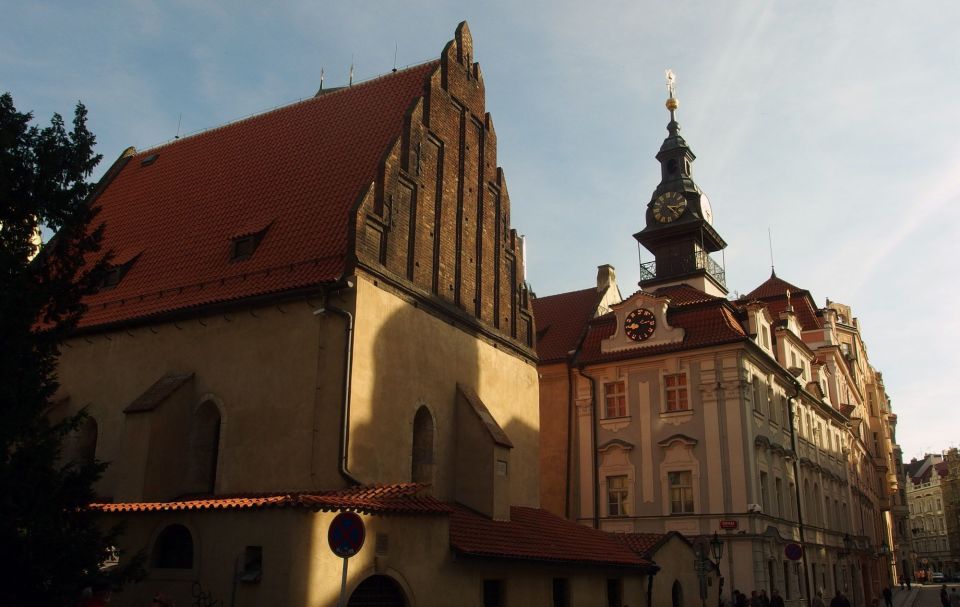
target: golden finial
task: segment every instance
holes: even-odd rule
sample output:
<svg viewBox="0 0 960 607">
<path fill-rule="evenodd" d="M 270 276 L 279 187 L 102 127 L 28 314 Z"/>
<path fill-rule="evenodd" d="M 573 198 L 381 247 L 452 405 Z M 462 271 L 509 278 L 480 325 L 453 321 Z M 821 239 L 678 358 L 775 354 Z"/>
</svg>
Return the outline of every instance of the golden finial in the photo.
<svg viewBox="0 0 960 607">
<path fill-rule="evenodd" d="M 665 104 L 667 108 L 672 114 L 678 107 L 679 103 L 675 96 L 676 84 L 676 77 L 672 69 L 667 69 L 665 72 L 667 86 L 669 97 Z"/>
</svg>

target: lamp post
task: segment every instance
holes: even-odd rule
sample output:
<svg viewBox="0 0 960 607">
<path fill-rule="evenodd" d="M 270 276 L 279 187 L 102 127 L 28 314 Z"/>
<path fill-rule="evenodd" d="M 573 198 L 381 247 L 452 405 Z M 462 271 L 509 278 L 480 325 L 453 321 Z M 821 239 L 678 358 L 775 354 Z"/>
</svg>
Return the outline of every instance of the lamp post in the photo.
<svg viewBox="0 0 960 607">
<path fill-rule="evenodd" d="M 710 541 L 711 551 L 719 570 L 719 564 L 723 555 L 724 545 L 724 541 L 720 539 L 716 531 Z M 721 576 L 718 590 L 718 594 L 722 597 L 724 579 Z"/>
<path fill-rule="evenodd" d="M 707 591 L 707 575 L 711 568 L 712 564 L 710 560 L 711 553 L 718 561 L 722 555 L 723 549 L 723 541 L 719 539 L 718 535 L 714 533 L 713 538 L 709 541 L 702 537 L 694 544 L 695 559 L 694 564 L 699 583 L 699 590 L 702 606 L 706 607 Z"/>
</svg>

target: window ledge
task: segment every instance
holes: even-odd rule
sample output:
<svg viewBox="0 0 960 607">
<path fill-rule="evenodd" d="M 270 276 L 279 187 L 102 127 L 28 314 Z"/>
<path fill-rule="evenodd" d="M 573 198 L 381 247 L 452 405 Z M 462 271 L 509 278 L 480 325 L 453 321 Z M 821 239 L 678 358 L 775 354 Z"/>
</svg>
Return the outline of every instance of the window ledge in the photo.
<svg viewBox="0 0 960 607">
<path fill-rule="evenodd" d="M 618 417 L 602 419 L 599 424 L 601 428 L 613 431 L 615 432 L 629 425 L 631 421 L 631 416 L 624 417 Z"/>
<path fill-rule="evenodd" d="M 660 411 L 660 418 L 666 422 L 674 425 L 684 423 L 689 421 L 693 418 L 694 412 L 692 409 L 673 411 Z"/>
</svg>

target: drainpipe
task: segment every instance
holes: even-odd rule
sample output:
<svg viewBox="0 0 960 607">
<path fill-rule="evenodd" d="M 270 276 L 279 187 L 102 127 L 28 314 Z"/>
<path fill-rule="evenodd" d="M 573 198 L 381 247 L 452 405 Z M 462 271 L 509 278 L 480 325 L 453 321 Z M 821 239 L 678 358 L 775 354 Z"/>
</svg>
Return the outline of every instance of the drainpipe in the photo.
<svg viewBox="0 0 960 607">
<path fill-rule="evenodd" d="M 794 404 L 801 391 L 801 387 L 798 381 L 794 379 L 795 394 L 788 398 L 788 412 L 791 447 L 793 451 L 793 466 L 796 483 L 795 490 L 799 535 L 802 548 L 802 557 L 807 604 L 811 603 L 810 580 L 810 574 L 807 559 L 807 549 L 805 538 L 800 492 L 801 488 L 799 465 L 799 454 L 797 450 L 797 443 L 794 416 Z M 793 374 L 795 367 L 789 370 Z"/>
<path fill-rule="evenodd" d="M 354 326 L 354 317 L 351 312 L 331 305 L 329 301 L 329 294 L 324 292 L 321 306 L 312 312 L 318 316 L 327 312 L 331 312 L 340 316 L 346 320 L 345 347 L 344 351 L 345 367 L 343 385 L 343 400 L 341 410 L 341 425 L 339 441 L 339 462 L 338 469 L 342 477 L 349 482 L 356 485 L 361 484 L 348 469 L 348 457 L 351 393 Z M 346 279 L 337 285 L 341 288 L 351 288 L 355 286 L 354 279 Z M 340 289 L 334 289 L 333 293 Z"/>
<path fill-rule="evenodd" d="M 596 379 L 584 373 L 582 367 L 578 367 L 577 371 L 583 377 L 589 380 L 590 384 L 591 400 L 591 419 L 592 453 L 593 489 L 593 523 L 595 529 L 599 529 L 599 468 L 597 450 L 598 433 L 597 426 Z"/>
<path fill-rule="evenodd" d="M 647 594 L 647 607 L 653 607 L 652 597 L 654 577 L 659 572 L 660 568 L 659 567 L 648 575 Z"/>
<path fill-rule="evenodd" d="M 570 498 L 572 482 L 573 441 L 574 421 L 576 413 L 575 410 L 575 395 L 574 378 L 572 369 L 568 368 L 568 393 L 567 424 L 567 432 L 566 449 L 567 447 L 564 505 L 565 518 L 570 519 L 571 515 L 571 509 Z"/>
</svg>

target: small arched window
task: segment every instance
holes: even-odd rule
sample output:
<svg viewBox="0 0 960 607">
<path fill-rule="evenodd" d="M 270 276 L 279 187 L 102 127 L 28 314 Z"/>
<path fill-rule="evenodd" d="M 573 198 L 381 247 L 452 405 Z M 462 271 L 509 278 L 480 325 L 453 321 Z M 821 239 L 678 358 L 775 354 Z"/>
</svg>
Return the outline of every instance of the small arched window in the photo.
<svg viewBox="0 0 960 607">
<path fill-rule="evenodd" d="M 197 409 L 193 417 L 190 438 L 190 463 L 188 471 L 187 493 L 202 493 L 209 494 L 215 492 L 221 424 L 221 418 L 217 405 L 211 401 L 205 401 Z"/>
<path fill-rule="evenodd" d="M 194 554 L 193 540 L 190 532 L 185 526 L 178 524 L 172 524 L 163 529 L 157 537 L 151 556 L 151 564 L 154 568 L 173 569 L 192 569 Z"/>
<path fill-rule="evenodd" d="M 76 450 L 77 462 L 81 464 L 92 464 L 95 460 L 98 437 L 98 425 L 96 421 L 93 417 L 87 417 L 77 429 L 76 444 Z"/>
<path fill-rule="evenodd" d="M 434 422 L 431 414 L 426 406 L 420 406 L 415 415 L 413 429 L 411 481 L 415 482 L 433 484 L 434 447 Z"/>
<path fill-rule="evenodd" d="M 672 600 L 672 607 L 683 607 L 684 604 L 683 599 L 683 590 L 682 586 L 678 580 L 675 580 L 672 586 L 671 596 Z"/>
</svg>

